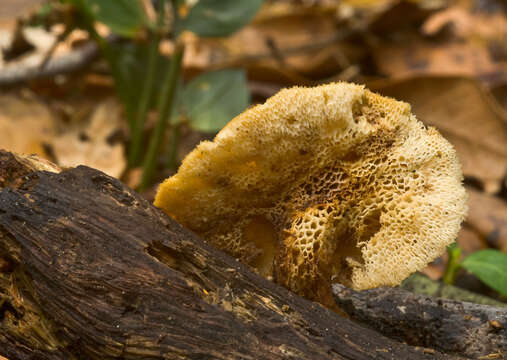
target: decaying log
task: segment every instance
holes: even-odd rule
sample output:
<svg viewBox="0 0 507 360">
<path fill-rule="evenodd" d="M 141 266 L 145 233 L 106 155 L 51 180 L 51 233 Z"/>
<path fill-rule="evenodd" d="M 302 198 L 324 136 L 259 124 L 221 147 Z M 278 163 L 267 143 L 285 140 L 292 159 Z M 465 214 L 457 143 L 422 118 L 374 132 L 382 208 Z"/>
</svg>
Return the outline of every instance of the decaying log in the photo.
<svg viewBox="0 0 507 360">
<path fill-rule="evenodd" d="M 350 317 L 370 326 L 385 335 L 408 343 L 433 348 L 448 353 L 457 353 L 474 359 L 482 357 L 486 359 L 502 358 L 503 355 L 507 356 L 507 309 L 458 301 L 435 298 L 413 294 L 405 290 L 397 288 L 381 288 L 358 292 L 338 284 L 334 284 L 333 291 L 336 302 Z"/>
<path fill-rule="evenodd" d="M 247 267 L 209 245 L 170 219 L 140 196 L 115 179 L 93 169 L 81 167 L 56 173 L 28 169 L 9 153 L 0 152 L 0 290 L 0 355 L 11 359 L 140 359 L 157 358 L 180 359 L 456 359 L 460 357 L 397 342 L 298 296 L 255 274 Z"/>
</svg>

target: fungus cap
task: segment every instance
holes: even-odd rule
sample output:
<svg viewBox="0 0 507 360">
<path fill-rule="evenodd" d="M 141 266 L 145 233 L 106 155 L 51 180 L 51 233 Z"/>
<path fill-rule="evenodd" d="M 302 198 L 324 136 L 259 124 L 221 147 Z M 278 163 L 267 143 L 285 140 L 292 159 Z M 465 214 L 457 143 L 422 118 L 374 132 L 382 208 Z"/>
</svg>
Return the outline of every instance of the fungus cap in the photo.
<svg viewBox="0 0 507 360">
<path fill-rule="evenodd" d="M 336 83 L 312 88 L 294 88 L 282 90 L 263 104 L 249 109 L 232 120 L 216 137 L 213 142 L 204 141 L 185 158 L 177 174 L 163 182 L 156 195 L 155 204 L 176 220 L 201 235 L 208 241 L 255 268 L 262 274 L 305 296 L 319 299 L 330 287 L 330 282 L 339 282 L 356 289 L 398 284 L 411 273 L 422 268 L 441 254 L 455 239 L 466 212 L 466 196 L 462 181 L 461 168 L 454 149 L 434 128 L 427 128 L 412 115 L 408 104 L 375 94 L 361 86 L 344 83 Z"/>
</svg>

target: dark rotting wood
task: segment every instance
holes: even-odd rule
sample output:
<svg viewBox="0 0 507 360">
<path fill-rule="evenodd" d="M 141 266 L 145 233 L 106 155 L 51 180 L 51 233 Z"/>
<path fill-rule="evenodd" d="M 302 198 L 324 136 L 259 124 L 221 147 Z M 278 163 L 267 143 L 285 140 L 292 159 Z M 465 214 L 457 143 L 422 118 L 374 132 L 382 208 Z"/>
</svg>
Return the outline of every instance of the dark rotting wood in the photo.
<svg viewBox="0 0 507 360">
<path fill-rule="evenodd" d="M 503 308 L 458 301 L 442 299 L 414 294 L 399 288 L 381 288 L 358 292 L 347 288 L 341 285 L 333 285 L 333 292 L 338 306 L 352 318 L 361 322 L 392 338 L 415 345 L 437 349 L 444 352 L 460 354 L 474 359 L 482 357 L 490 359 L 507 357 L 507 309 Z"/>
<path fill-rule="evenodd" d="M 93 169 L 81 167 L 54 173 L 26 168 L 8 153 L 0 152 L 0 257 L 0 355 L 12 360 L 23 359 L 356 359 L 454 359 L 461 358 L 395 341 L 298 296 L 252 272 L 249 268 L 204 242 L 194 234 L 173 221 L 119 181 Z"/>
</svg>

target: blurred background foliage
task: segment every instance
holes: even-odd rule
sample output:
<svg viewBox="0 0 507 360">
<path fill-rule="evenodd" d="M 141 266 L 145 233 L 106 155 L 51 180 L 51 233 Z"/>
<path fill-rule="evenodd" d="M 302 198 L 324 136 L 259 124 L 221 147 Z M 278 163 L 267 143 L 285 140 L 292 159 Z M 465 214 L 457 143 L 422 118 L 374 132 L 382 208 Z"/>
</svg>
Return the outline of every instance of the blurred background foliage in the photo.
<svg viewBox="0 0 507 360">
<path fill-rule="evenodd" d="M 19 0 L 0 2 L 0 147 L 22 153 L 36 153 L 64 167 L 85 164 L 119 178 L 151 199 L 158 183 L 175 172 L 182 158 L 201 140 L 210 139 L 231 119 L 252 104 L 261 103 L 285 86 L 312 86 L 335 81 L 349 81 L 363 84 L 379 93 L 409 102 L 416 116 L 427 125 L 435 126 L 455 147 L 462 161 L 469 198 L 469 215 L 455 245 L 423 271 L 426 275 L 505 302 L 507 290 L 507 4 L 500 0 L 140 0 Z"/>
</svg>

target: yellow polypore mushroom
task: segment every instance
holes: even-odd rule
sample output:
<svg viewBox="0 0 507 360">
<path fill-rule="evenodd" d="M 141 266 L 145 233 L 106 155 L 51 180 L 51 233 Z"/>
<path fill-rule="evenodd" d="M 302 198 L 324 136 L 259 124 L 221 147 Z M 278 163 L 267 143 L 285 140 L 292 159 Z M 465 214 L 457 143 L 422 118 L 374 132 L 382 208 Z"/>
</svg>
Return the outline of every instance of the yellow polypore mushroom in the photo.
<svg viewBox="0 0 507 360">
<path fill-rule="evenodd" d="M 232 120 L 216 137 L 213 142 L 204 141 L 185 158 L 177 174 L 166 180 L 160 187 L 154 203 L 169 215 L 207 240 L 297 293 L 312 299 L 327 302 L 331 282 L 339 282 L 355 289 L 364 289 L 385 285 L 393 286 L 440 255 L 455 239 L 466 212 L 466 198 L 460 165 L 453 147 L 433 128 L 427 128 L 412 115 L 408 104 L 377 95 L 361 86 L 344 83 L 337 83 L 311 88 L 294 88 L 283 90 L 262 104 L 249 109 Z"/>
</svg>

